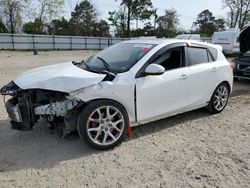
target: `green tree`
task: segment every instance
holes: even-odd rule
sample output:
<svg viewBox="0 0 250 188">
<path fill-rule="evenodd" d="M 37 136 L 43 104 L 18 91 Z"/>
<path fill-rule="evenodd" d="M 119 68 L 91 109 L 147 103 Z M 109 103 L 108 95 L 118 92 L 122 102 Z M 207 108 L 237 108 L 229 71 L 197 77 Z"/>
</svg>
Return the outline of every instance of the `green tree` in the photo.
<svg viewBox="0 0 250 188">
<path fill-rule="evenodd" d="M 36 20 L 37 26 L 39 28 L 38 33 L 44 33 L 44 27 L 49 27 L 50 22 L 54 19 L 58 17 L 60 17 L 63 12 L 63 10 L 64 0 L 26 0 L 26 4 L 25 7 L 27 11 L 26 12 L 27 16 L 31 19 Z"/>
<path fill-rule="evenodd" d="M 222 19 L 216 20 L 212 13 L 208 10 L 204 10 L 197 16 L 197 20 L 193 23 L 193 26 L 197 28 L 197 33 L 198 31 L 201 35 L 208 36 L 208 37 L 213 35 L 212 34 L 216 31 L 220 29 L 224 29 L 223 26 Z"/>
<path fill-rule="evenodd" d="M 223 8 L 225 8 L 229 9 L 228 14 L 228 23 L 229 27 L 233 28 L 237 27 L 241 29 L 249 22 L 250 22 L 250 0 L 222 0 L 223 4 Z"/>
<path fill-rule="evenodd" d="M 42 31 L 41 26 L 43 25 L 40 20 L 41 19 L 35 19 L 34 23 L 33 21 L 32 23 L 31 21 L 24 24 L 22 28 L 23 32 L 29 34 L 46 34 L 46 33 Z"/>
<path fill-rule="evenodd" d="M 225 30 L 225 27 L 226 23 L 224 19 L 221 18 L 216 20 L 215 19 L 216 31 L 221 31 Z"/>
<path fill-rule="evenodd" d="M 109 25 L 105 20 L 100 20 L 100 21 L 95 23 L 93 32 L 93 36 L 104 37 L 108 37 L 109 35 L 109 28 L 110 30 Z"/>
<path fill-rule="evenodd" d="M 97 13 L 96 9 L 92 3 L 91 5 L 91 2 L 87 0 L 85 0 L 78 4 L 76 5 L 74 10 L 71 14 L 72 18 L 71 16 L 70 22 L 72 25 L 74 30 L 73 30 L 75 35 L 79 35 L 90 36 L 94 35 L 92 33 L 94 29 L 95 24 L 97 19 Z"/>
<path fill-rule="evenodd" d="M 157 21 L 156 21 L 158 25 L 157 32 L 159 37 L 173 37 L 175 36 L 177 31 L 177 27 L 179 23 L 179 17 L 176 10 L 172 8 L 173 9 L 165 10 L 165 15 L 161 16 L 158 17 Z"/>
<path fill-rule="evenodd" d="M 125 7 L 126 9 L 125 13 L 126 11 L 127 24 L 126 23 L 127 28 L 127 32 L 126 36 L 129 37 L 130 35 L 130 27 L 131 21 L 136 20 L 137 24 L 137 29 L 138 27 L 138 20 L 144 20 L 148 19 L 152 16 L 154 12 L 151 0 L 121 0 L 121 1 L 120 5 Z"/>
<path fill-rule="evenodd" d="M 37 29 L 35 23 L 30 21 L 31 22 L 28 22 L 24 24 L 22 29 L 24 33 L 29 34 L 37 34 Z"/>
<path fill-rule="evenodd" d="M 156 36 L 156 31 L 155 33 L 154 27 L 150 22 L 146 22 L 148 23 L 145 23 L 143 28 L 139 28 L 131 31 L 132 36 L 140 37 L 141 36 Z"/>
<path fill-rule="evenodd" d="M 127 16 L 126 12 L 125 7 L 120 6 L 118 11 L 109 12 L 109 16 L 108 20 L 111 21 L 112 24 L 115 28 L 115 36 L 118 37 L 124 37 L 122 38 L 126 37 L 127 31 Z"/>
<path fill-rule="evenodd" d="M 6 28 L 4 23 L 3 23 L 1 19 L 0 20 L 0 33 L 7 33 L 8 32 L 7 28 Z"/>
<path fill-rule="evenodd" d="M 52 21 L 50 25 L 49 33 L 55 35 L 72 35 L 73 31 L 72 32 L 71 26 L 69 21 L 63 17 L 61 19 L 57 19 L 53 20 Z"/>
<path fill-rule="evenodd" d="M 22 9 L 22 5 L 20 1 L 14 0 L 0 0 L 0 15 L 2 18 L 2 20 L 1 20 L 7 28 L 11 33 L 16 33 L 20 32 L 21 28 L 22 20 L 21 13 Z"/>
</svg>

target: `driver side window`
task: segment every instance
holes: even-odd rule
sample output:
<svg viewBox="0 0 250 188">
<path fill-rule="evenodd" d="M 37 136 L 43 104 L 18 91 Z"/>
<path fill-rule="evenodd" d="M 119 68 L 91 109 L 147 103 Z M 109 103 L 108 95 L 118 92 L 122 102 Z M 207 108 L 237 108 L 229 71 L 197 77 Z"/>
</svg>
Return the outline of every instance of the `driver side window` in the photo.
<svg viewBox="0 0 250 188">
<path fill-rule="evenodd" d="M 164 67 L 166 71 L 169 70 L 175 69 L 179 68 L 183 66 L 183 52 L 184 48 L 182 47 L 176 47 L 163 52 L 156 56 L 152 63 L 157 64 L 158 64 Z"/>
</svg>

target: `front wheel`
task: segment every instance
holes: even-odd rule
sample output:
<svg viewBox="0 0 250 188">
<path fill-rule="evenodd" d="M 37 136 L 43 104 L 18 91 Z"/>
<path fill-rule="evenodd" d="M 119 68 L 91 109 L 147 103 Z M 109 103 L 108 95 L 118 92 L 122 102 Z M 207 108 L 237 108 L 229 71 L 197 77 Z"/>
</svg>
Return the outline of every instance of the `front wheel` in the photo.
<svg viewBox="0 0 250 188">
<path fill-rule="evenodd" d="M 79 117 L 77 126 L 80 137 L 88 144 L 93 147 L 97 149 L 104 150 L 112 148 L 116 146 L 122 142 L 126 135 L 128 127 L 129 122 L 127 113 L 125 109 L 120 104 L 113 101 L 107 100 L 100 100 L 89 104 L 81 113 Z"/>
<path fill-rule="evenodd" d="M 221 83 L 215 90 L 212 96 L 208 106 L 207 109 L 211 112 L 216 114 L 222 112 L 226 106 L 228 102 L 230 92 L 229 89 L 228 85 L 225 83 Z"/>
</svg>

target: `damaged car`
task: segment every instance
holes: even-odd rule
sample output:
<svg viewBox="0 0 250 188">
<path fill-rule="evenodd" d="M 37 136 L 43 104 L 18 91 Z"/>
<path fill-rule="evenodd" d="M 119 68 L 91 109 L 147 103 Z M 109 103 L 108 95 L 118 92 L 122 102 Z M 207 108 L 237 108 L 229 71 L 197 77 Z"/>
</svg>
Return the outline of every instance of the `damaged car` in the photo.
<svg viewBox="0 0 250 188">
<path fill-rule="evenodd" d="M 214 113 L 221 113 L 226 106 L 233 86 L 233 80 L 232 65 L 225 59 L 220 46 L 195 41 L 171 39 L 156 39 L 152 40 L 136 40 L 123 42 L 110 47 L 81 62 L 71 62 L 43 67 L 28 71 L 20 75 L 1 89 L 1 95 L 9 96 L 5 103 L 12 128 L 20 130 L 32 130 L 35 124 L 42 118 L 46 119 L 49 125 L 57 129 L 59 135 L 75 131 L 92 147 L 103 150 L 112 148 L 121 143 L 130 131 L 130 127 L 151 122 L 196 109 L 205 108 Z"/>
</svg>

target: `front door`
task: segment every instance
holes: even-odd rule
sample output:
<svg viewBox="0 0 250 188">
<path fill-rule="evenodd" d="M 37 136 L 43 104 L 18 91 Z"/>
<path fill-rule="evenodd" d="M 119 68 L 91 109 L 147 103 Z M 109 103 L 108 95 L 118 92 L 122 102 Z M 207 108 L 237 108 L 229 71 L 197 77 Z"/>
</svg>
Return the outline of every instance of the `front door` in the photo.
<svg viewBox="0 0 250 188">
<path fill-rule="evenodd" d="M 185 67 L 185 51 L 184 47 L 178 47 L 164 51 L 155 57 L 155 59 L 151 62 L 162 65 L 166 70 L 164 74 L 155 76 L 150 76 L 150 75 L 137 78 L 136 81 L 136 92 L 137 122 L 157 119 L 161 117 L 173 114 L 180 111 L 186 107 L 188 99 L 188 94 L 190 78 L 190 71 L 188 67 Z"/>
</svg>

